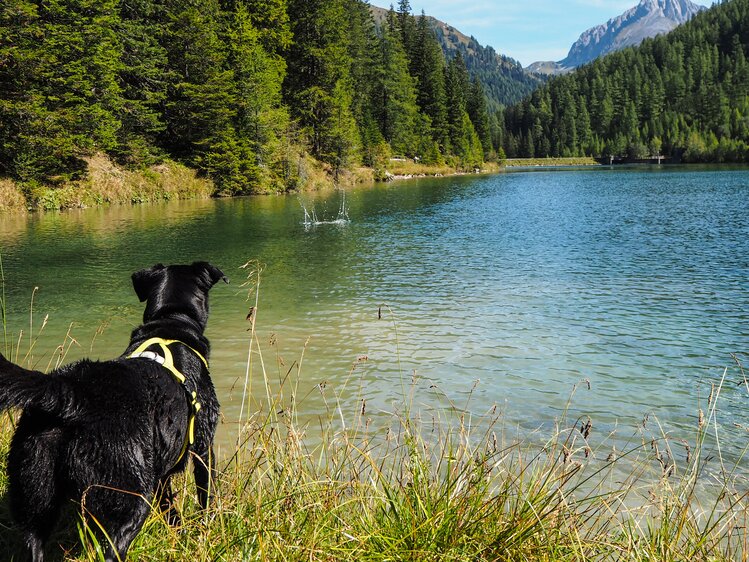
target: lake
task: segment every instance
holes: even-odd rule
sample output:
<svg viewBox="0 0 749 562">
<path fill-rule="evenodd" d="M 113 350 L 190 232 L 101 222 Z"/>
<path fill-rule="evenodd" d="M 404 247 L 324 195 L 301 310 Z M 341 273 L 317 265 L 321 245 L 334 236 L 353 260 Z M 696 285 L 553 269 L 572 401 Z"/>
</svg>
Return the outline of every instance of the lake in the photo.
<svg viewBox="0 0 749 562">
<path fill-rule="evenodd" d="M 705 409 L 710 387 L 725 375 L 718 418 L 732 443 L 749 423 L 749 390 L 731 354 L 749 352 L 749 173 L 743 168 L 631 167 L 563 170 L 528 170 L 492 175 L 406 181 L 342 192 L 167 203 L 0 218 L 0 236 L 10 333 L 28 350 L 30 329 L 34 330 L 33 360 L 44 369 L 63 345 L 69 360 L 84 356 L 111 358 L 124 350 L 130 330 L 139 322 L 143 311 L 129 283 L 131 272 L 153 264 L 207 260 L 222 268 L 232 283 L 213 288 L 208 332 L 213 348 L 211 369 L 223 407 L 222 441 L 231 442 L 240 413 L 250 334 L 246 317 L 255 300 L 242 265 L 251 260 L 262 262 L 256 328 L 270 385 L 275 389 L 289 372 L 294 383 L 300 418 L 312 420 L 340 395 L 346 411 L 357 411 L 363 397 L 369 416 L 394 409 L 405 395 L 413 395 L 414 407 L 428 412 L 448 404 L 481 416 L 496 404 L 508 426 L 520 432 L 551 427 L 569 406 L 569 417 L 590 416 L 597 431 L 631 437 L 648 415 L 676 437 L 694 438 L 699 408 Z M 253 409 L 266 395 L 257 360 L 252 378 Z M 342 202 L 350 220 L 335 224 Z M 330 224 L 304 224 L 314 207 L 316 219 Z"/>
</svg>

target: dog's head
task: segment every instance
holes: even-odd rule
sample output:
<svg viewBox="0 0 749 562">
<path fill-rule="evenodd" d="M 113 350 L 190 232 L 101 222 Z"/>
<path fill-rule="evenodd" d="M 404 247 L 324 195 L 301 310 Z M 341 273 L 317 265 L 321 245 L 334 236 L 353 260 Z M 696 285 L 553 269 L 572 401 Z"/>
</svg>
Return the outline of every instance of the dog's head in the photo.
<svg viewBox="0 0 749 562">
<path fill-rule="evenodd" d="M 134 289 L 141 302 L 148 301 L 143 316 L 145 322 L 170 315 L 182 314 L 197 322 L 201 329 L 205 329 L 208 316 L 208 291 L 220 280 L 228 283 L 227 277 L 216 267 L 206 262 L 195 262 L 190 265 L 173 265 L 165 266 L 161 264 L 133 273 L 132 278 Z"/>
</svg>

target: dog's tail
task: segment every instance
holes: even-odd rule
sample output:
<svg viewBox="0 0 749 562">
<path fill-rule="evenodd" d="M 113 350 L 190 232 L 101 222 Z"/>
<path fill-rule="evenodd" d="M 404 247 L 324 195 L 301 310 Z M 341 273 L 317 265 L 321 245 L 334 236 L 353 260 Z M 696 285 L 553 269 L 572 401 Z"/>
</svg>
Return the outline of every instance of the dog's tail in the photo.
<svg viewBox="0 0 749 562">
<path fill-rule="evenodd" d="M 61 377 L 47 375 L 39 371 L 26 369 L 9 361 L 0 352 L 0 411 L 15 407 L 24 408 L 32 406 L 51 414 L 59 414 L 67 410 L 72 398 L 72 391 Z"/>
</svg>

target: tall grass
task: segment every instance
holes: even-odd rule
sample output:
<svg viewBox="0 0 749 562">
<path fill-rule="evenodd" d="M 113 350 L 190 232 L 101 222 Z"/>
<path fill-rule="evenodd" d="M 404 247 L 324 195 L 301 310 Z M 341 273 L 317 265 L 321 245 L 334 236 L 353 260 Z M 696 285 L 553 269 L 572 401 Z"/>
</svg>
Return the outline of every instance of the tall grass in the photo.
<svg viewBox="0 0 749 562">
<path fill-rule="evenodd" d="M 147 561 L 186 560 L 264 561 L 268 560 L 507 561 L 626 560 L 630 561 L 747 560 L 747 487 L 741 473 L 741 459 L 732 465 L 707 457 L 706 441 L 719 431 L 718 406 L 725 379 L 716 384 L 696 418 L 693 443 L 674 442 L 652 419 L 653 435 L 643 430 L 623 445 L 595 432 L 590 420 L 561 417 L 547 434 L 520 435 L 494 408 L 480 415 L 471 414 L 471 404 L 456 406 L 444 395 L 445 407 L 436 412 L 419 410 L 416 379 L 404 374 L 402 398 L 390 412 L 369 412 L 364 396 L 346 399 L 352 385 L 362 384 L 357 366 L 367 357 L 355 359 L 346 381 L 337 388 L 317 386 L 326 406 L 312 422 L 297 409 L 304 378 L 304 350 L 291 368 L 263 356 L 255 325 L 262 320 L 258 296 L 261 267 L 246 263 L 250 307 L 245 388 L 240 426 L 232 452 L 220 461 L 215 500 L 206 514 L 197 509 L 190 475 L 176 478 L 181 525 L 173 528 L 155 510 L 131 548 L 130 559 Z M 66 542 L 64 560 L 99 560 L 102 551 L 86 526 L 80 523 L 76 549 Z M 21 559 L 11 528 L 1 529 L 2 541 Z M 7 447 L 7 427 L 0 446 Z M 271 369 L 279 369 L 280 377 L 270 376 Z"/>
<path fill-rule="evenodd" d="M 47 211 L 115 204 L 130 204 L 182 199 L 208 198 L 214 194 L 215 187 L 209 179 L 199 177 L 196 171 L 176 162 L 167 160 L 160 164 L 136 170 L 131 170 L 118 165 L 101 153 L 85 158 L 87 171 L 84 179 L 65 181 L 55 184 L 21 184 L 0 177 L 0 212 L 25 212 L 30 209 Z"/>
<path fill-rule="evenodd" d="M 632 445 L 613 456 L 604 440 L 595 444 L 586 420 L 564 422 L 541 444 L 510 438 L 493 410 L 475 420 L 457 410 L 447 409 L 437 418 L 422 418 L 406 398 L 401 408 L 374 421 L 359 401 L 348 419 L 345 406 L 334 394 L 315 426 L 296 423 L 293 390 L 278 388 L 263 397 L 264 407 L 253 413 L 245 424 L 236 454 L 222 462 L 215 502 L 208 514 L 198 512 L 188 478 L 180 478 L 180 511 L 185 516 L 182 530 L 171 529 L 155 514 L 132 548 L 132 558 L 139 560 L 575 560 L 746 560 L 747 492 L 739 487 L 735 466 L 720 476 L 708 475 L 701 445 L 715 419 L 717 399 L 711 404 L 688 460 L 679 465 L 666 437 Z M 699 486 L 706 479 L 709 489 Z"/>
<path fill-rule="evenodd" d="M 0 177 L 0 213 L 6 212 L 25 213 L 27 209 L 27 201 L 20 187 L 15 183 L 8 179 Z"/>
</svg>

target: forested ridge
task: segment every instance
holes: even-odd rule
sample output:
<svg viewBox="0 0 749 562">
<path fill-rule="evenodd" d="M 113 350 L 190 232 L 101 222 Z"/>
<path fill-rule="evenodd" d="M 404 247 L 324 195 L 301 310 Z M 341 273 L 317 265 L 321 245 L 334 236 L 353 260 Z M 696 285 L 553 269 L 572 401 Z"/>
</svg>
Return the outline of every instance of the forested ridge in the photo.
<svg viewBox="0 0 749 562">
<path fill-rule="evenodd" d="M 647 40 L 638 47 L 626 49 L 599 59 L 568 75 L 553 79 L 522 102 L 507 109 L 505 113 L 505 135 L 501 142 L 509 156 L 533 157 L 590 155 L 640 158 L 662 154 L 689 162 L 749 162 L 749 65 L 746 60 L 749 43 L 749 0 L 729 0 L 701 13 L 669 34 Z"/>
<path fill-rule="evenodd" d="M 454 29 L 448 26 L 435 29 L 439 41 L 445 53 L 451 58 L 460 53 L 471 76 L 479 80 L 484 88 L 490 111 L 495 111 L 502 106 L 513 104 L 520 101 L 535 90 L 546 80 L 545 76 L 533 74 L 525 71 L 519 62 L 507 56 L 498 54 L 491 46 L 481 46 L 473 35 L 464 42 Z"/>
<path fill-rule="evenodd" d="M 0 173 L 31 190 L 38 184 L 53 185 L 86 175 L 86 158 L 99 153 L 130 169 L 152 165 L 167 157 L 184 163 L 214 181 L 218 193 L 233 194 L 302 188 L 310 167 L 323 166 L 332 177 L 355 165 L 371 166 L 380 172 L 392 154 L 418 158 L 424 163 L 449 164 L 458 169 L 473 169 L 496 155 L 492 147 L 499 138 L 499 123 L 490 116 L 481 82 L 471 80 L 461 55 L 446 61 L 435 34 L 423 16 L 413 17 L 408 0 L 402 0 L 381 25 L 376 27 L 368 2 L 358 0 L 5 0 L 0 9 Z"/>
<path fill-rule="evenodd" d="M 453 58 L 459 51 L 472 78 L 477 78 L 484 89 L 490 111 L 495 111 L 501 107 L 517 103 L 530 94 L 548 78 L 525 71 L 519 62 L 505 55 L 498 54 L 491 46 L 482 46 L 475 37 L 466 35 L 449 24 L 427 15 L 426 20 L 432 28 L 445 55 L 449 59 Z M 376 22 L 380 23 L 386 20 L 387 10 L 375 6 L 371 6 Z"/>
</svg>

